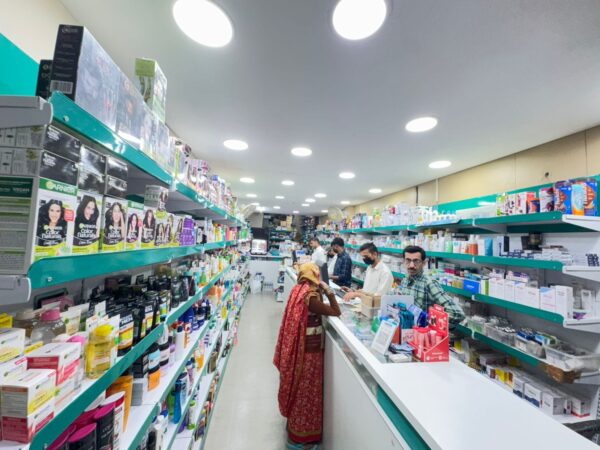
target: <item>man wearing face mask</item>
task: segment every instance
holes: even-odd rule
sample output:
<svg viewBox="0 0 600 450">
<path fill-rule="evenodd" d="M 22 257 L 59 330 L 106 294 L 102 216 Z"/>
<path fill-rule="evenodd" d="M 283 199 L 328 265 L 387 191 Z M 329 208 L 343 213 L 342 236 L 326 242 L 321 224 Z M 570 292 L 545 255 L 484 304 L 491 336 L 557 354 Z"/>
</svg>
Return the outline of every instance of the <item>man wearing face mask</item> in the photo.
<svg viewBox="0 0 600 450">
<path fill-rule="evenodd" d="M 363 244 L 360 248 L 359 251 L 364 263 L 368 265 L 365 276 L 363 287 L 362 289 L 355 291 L 350 290 L 345 294 L 344 299 L 346 301 L 363 296 L 371 297 L 385 295 L 392 289 L 393 281 L 393 276 L 391 271 L 387 265 L 381 261 L 381 256 L 376 246 L 371 242 Z"/>
</svg>

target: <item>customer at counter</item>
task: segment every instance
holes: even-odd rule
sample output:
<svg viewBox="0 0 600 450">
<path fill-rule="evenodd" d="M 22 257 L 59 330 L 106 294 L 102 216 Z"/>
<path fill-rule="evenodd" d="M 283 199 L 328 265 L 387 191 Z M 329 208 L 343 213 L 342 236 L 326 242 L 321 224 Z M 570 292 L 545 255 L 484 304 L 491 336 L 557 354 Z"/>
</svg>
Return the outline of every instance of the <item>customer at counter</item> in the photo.
<svg viewBox="0 0 600 450">
<path fill-rule="evenodd" d="M 291 291 L 284 313 L 274 356 L 274 364 L 280 372 L 280 383 L 278 397 L 280 413 L 287 418 L 288 448 L 316 449 L 322 437 L 323 415 L 324 333 L 321 316 L 340 316 L 341 312 L 333 292 L 327 284 L 320 280 L 320 270 L 313 262 L 300 265 L 297 283 Z M 323 293 L 329 298 L 330 305 L 323 303 Z"/>
<path fill-rule="evenodd" d="M 443 306 L 448 315 L 449 321 L 452 326 L 458 324 L 463 320 L 465 316 L 460 306 L 444 291 L 439 283 L 424 273 L 424 267 L 426 260 L 426 254 L 424 249 L 418 246 L 409 246 L 404 249 L 403 255 L 404 259 L 404 263 L 407 269 L 408 277 L 404 278 L 400 286 L 400 290 L 401 294 L 414 296 L 414 304 L 426 312 L 431 305 L 436 304 Z"/>
<path fill-rule="evenodd" d="M 334 269 L 334 273 L 331 278 L 339 287 L 351 287 L 352 261 L 349 255 L 344 248 L 344 240 L 338 236 L 332 240 L 331 246 L 337 257 Z"/>
<path fill-rule="evenodd" d="M 351 300 L 355 298 L 365 296 L 370 297 L 386 295 L 392 289 L 393 283 L 393 276 L 391 271 L 387 265 L 381 261 L 381 256 L 377 248 L 372 242 L 364 243 L 360 248 L 359 251 L 364 263 L 368 265 L 366 270 L 363 288 L 359 290 L 351 290 L 345 287 L 344 290 L 348 292 L 344 296 L 345 301 Z"/>
<path fill-rule="evenodd" d="M 331 278 L 334 273 L 335 264 L 337 260 L 337 257 L 335 253 L 331 247 L 330 246 L 327 250 L 327 258 L 328 274 L 330 278 Z"/>
<path fill-rule="evenodd" d="M 309 241 L 309 245 L 313 251 L 311 257 L 311 261 L 319 267 L 327 263 L 327 257 L 323 248 L 320 243 L 319 239 L 313 236 Z"/>
</svg>

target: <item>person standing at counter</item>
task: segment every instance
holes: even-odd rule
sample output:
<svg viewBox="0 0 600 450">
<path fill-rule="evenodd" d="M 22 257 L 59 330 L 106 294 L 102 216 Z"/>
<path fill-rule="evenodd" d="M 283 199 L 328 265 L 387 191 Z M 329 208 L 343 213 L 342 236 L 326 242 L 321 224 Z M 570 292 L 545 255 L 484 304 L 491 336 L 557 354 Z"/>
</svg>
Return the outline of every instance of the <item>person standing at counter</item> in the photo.
<svg viewBox="0 0 600 450">
<path fill-rule="evenodd" d="M 334 273 L 335 264 L 337 260 L 337 257 L 335 253 L 331 247 L 330 246 L 327 250 L 327 257 L 328 263 L 327 261 L 328 269 L 328 274 L 330 278 L 331 278 Z"/>
<path fill-rule="evenodd" d="M 426 259 L 426 254 L 423 248 L 416 246 L 409 246 L 404 249 L 403 255 L 404 261 L 409 276 L 403 279 L 400 288 L 401 294 L 414 296 L 414 304 L 427 313 L 430 306 L 437 304 L 443 306 L 448 315 L 449 321 L 452 326 L 459 324 L 465 317 L 464 313 L 459 305 L 444 291 L 439 283 L 428 275 L 424 273 L 424 266 Z"/>
<path fill-rule="evenodd" d="M 280 383 L 278 396 L 279 408 L 282 415 L 287 418 L 288 448 L 295 449 L 316 449 L 322 437 L 323 405 L 324 335 L 321 316 L 341 316 L 341 311 L 333 292 L 328 285 L 320 280 L 320 270 L 313 262 L 300 265 L 297 283 L 292 290 L 285 309 L 280 329 L 273 362 L 280 374 Z M 323 293 L 329 300 L 329 306 L 322 301 Z"/>
<path fill-rule="evenodd" d="M 344 240 L 338 236 L 332 240 L 331 246 L 337 257 L 334 269 L 334 273 L 331 278 L 339 287 L 351 287 L 352 261 L 350 257 L 344 248 Z"/>
<path fill-rule="evenodd" d="M 312 237 L 309 242 L 309 245 L 313 251 L 311 257 L 311 261 L 319 267 L 327 263 L 327 257 L 324 250 L 319 241 L 316 237 Z"/>
<path fill-rule="evenodd" d="M 360 248 L 359 251 L 364 263 L 368 265 L 365 276 L 363 288 L 359 290 L 348 290 L 344 297 L 345 301 L 365 295 L 369 297 L 380 296 L 387 294 L 392 288 L 393 284 L 393 276 L 391 271 L 387 265 L 381 261 L 381 256 L 377 248 L 372 242 L 364 243 Z"/>
</svg>

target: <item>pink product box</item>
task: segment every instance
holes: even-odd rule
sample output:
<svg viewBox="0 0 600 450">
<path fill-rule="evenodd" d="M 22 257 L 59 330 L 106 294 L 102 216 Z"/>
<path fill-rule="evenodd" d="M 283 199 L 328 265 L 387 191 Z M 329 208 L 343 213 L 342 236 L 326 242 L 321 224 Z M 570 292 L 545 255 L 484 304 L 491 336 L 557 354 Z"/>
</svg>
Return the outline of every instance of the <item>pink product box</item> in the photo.
<svg viewBox="0 0 600 450">
<path fill-rule="evenodd" d="M 3 439 L 16 442 L 27 443 L 31 442 L 33 436 L 41 430 L 54 416 L 54 402 L 49 402 L 33 413 L 24 418 L 17 417 L 3 416 L 2 421 Z"/>
<path fill-rule="evenodd" d="M 43 346 L 27 355 L 28 365 L 28 369 L 52 369 L 56 371 L 56 385 L 60 385 L 74 376 L 79 366 L 80 362 L 81 348 L 79 343 L 51 343 Z"/>
</svg>

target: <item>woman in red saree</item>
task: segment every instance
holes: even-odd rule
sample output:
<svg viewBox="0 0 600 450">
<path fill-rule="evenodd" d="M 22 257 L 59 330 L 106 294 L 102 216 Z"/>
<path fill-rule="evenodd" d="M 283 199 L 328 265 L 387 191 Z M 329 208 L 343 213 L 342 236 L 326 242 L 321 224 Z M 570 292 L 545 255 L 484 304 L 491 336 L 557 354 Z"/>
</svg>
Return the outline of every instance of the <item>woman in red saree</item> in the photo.
<svg viewBox="0 0 600 450">
<path fill-rule="evenodd" d="M 320 270 L 313 262 L 300 265 L 297 283 L 292 290 L 285 309 L 275 352 L 274 363 L 280 373 L 280 384 L 278 396 L 279 408 L 282 415 L 287 418 L 288 449 L 312 449 L 317 447 L 322 435 L 323 407 L 323 391 L 324 337 L 321 316 L 339 316 L 341 312 L 334 294 L 327 284 L 320 282 Z M 323 293 L 329 299 L 330 305 L 324 304 L 322 298 Z"/>
</svg>

